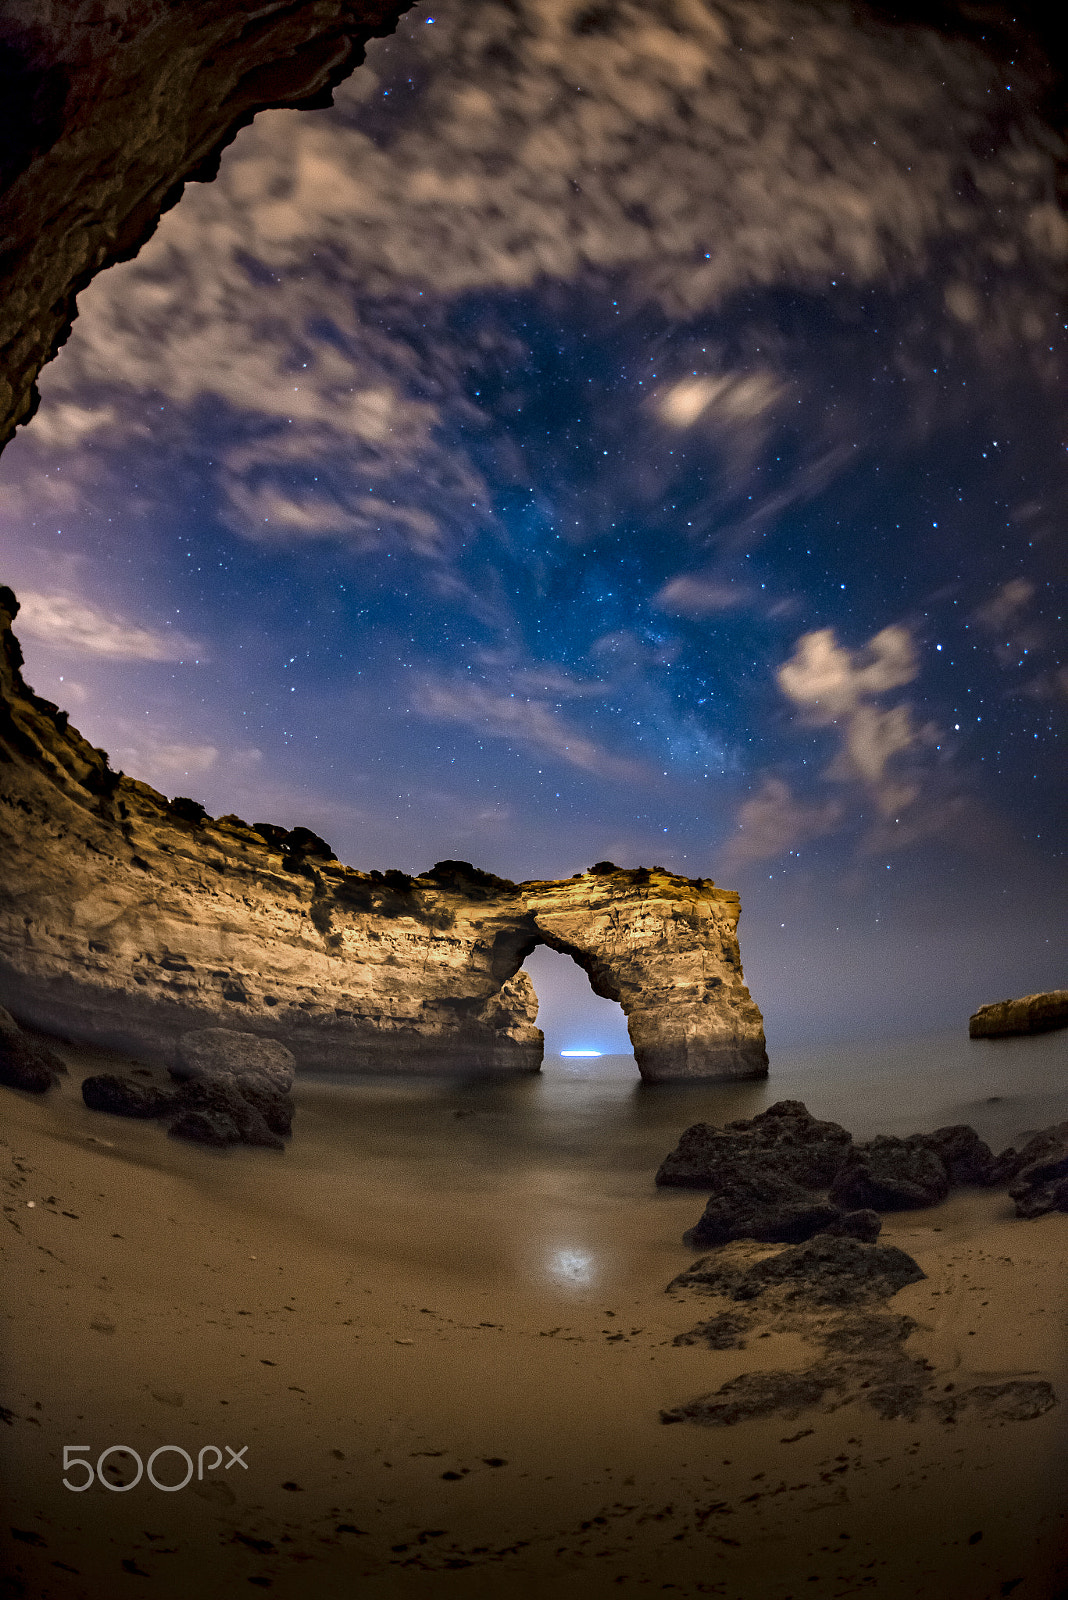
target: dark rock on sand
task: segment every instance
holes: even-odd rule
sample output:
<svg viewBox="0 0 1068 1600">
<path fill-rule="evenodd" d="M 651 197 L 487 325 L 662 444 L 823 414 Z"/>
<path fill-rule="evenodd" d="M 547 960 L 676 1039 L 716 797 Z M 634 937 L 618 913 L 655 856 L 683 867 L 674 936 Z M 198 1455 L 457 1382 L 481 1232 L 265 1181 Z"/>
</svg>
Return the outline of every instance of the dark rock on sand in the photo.
<svg viewBox="0 0 1068 1600">
<path fill-rule="evenodd" d="M 1019 1153 L 1012 1152 L 1016 1175 L 1008 1193 L 1015 1203 L 1017 1215 L 1026 1218 L 1033 1218 L 1055 1211 L 1068 1212 L 1068 1121 L 1046 1129 L 1034 1136 Z"/>
<path fill-rule="evenodd" d="M 260 1089 L 286 1094 L 292 1087 L 296 1063 L 290 1050 L 274 1038 L 222 1028 L 210 1028 L 186 1032 L 178 1043 L 179 1064 L 171 1068 L 171 1075 L 179 1081 L 202 1077 L 225 1078 Z"/>
<path fill-rule="evenodd" d="M 1003 1168 L 990 1147 L 980 1138 L 974 1129 L 967 1125 L 951 1125 L 936 1129 L 931 1133 L 911 1136 L 907 1143 L 928 1149 L 938 1157 L 944 1167 L 951 1186 L 971 1186 L 990 1187 L 1003 1180 Z"/>
<path fill-rule="evenodd" d="M 194 1139 L 210 1144 L 241 1142 L 259 1147 L 284 1149 L 283 1139 L 271 1129 L 261 1112 L 247 1100 L 237 1085 L 222 1078 L 197 1078 L 184 1083 L 174 1095 L 172 1104 L 179 1113 L 178 1120 L 169 1130 L 173 1136 Z M 228 1130 L 231 1125 L 235 1131 L 235 1138 L 230 1138 Z"/>
<path fill-rule="evenodd" d="M 874 1243 L 882 1230 L 882 1219 L 876 1211 L 869 1209 L 860 1209 L 847 1212 L 838 1212 L 834 1219 L 822 1231 L 831 1237 L 850 1237 L 865 1243 Z"/>
<path fill-rule="evenodd" d="M 210 1110 L 190 1109 L 181 1113 L 170 1126 L 168 1131 L 170 1136 L 218 1148 L 234 1145 L 241 1142 L 241 1136 L 236 1125 L 230 1117 Z"/>
<path fill-rule="evenodd" d="M 850 1209 L 898 1210 L 932 1206 L 945 1199 L 950 1186 L 949 1176 L 942 1160 L 926 1143 L 923 1135 L 908 1139 L 880 1135 L 871 1141 L 854 1149 L 848 1162 L 832 1182 L 829 1197 L 837 1205 Z"/>
<path fill-rule="evenodd" d="M 720 1350 L 745 1348 L 746 1342 L 743 1336 L 750 1326 L 750 1320 L 745 1316 L 731 1312 L 722 1312 L 716 1316 L 698 1324 L 693 1328 L 676 1336 L 672 1342 L 675 1347 L 702 1345 L 711 1349 Z"/>
<path fill-rule="evenodd" d="M 289 1136 L 292 1131 L 292 1125 L 295 1108 L 292 1098 L 287 1094 L 242 1080 L 239 1085 L 239 1091 L 244 1099 L 259 1113 L 270 1130 L 278 1136 Z"/>
<path fill-rule="evenodd" d="M 162 1115 L 172 1103 L 173 1097 L 163 1090 L 112 1074 L 89 1076 L 83 1080 L 81 1092 L 84 1103 L 89 1109 L 132 1118 L 147 1119 Z"/>
<path fill-rule="evenodd" d="M 754 1261 L 705 1256 L 669 1283 L 668 1292 L 694 1288 L 737 1301 L 750 1301 L 771 1290 L 783 1304 L 846 1306 L 887 1298 L 899 1289 L 926 1276 L 912 1257 L 897 1247 L 865 1243 L 852 1237 L 820 1234 L 807 1241 Z"/>
<path fill-rule="evenodd" d="M 969 1033 L 972 1038 L 987 1038 L 1025 1034 L 1035 1034 L 1068 1027 L 1068 989 L 1061 989 L 983 1005 L 969 1019 Z"/>
<path fill-rule="evenodd" d="M 736 1120 L 721 1128 L 697 1122 L 683 1133 L 675 1150 L 666 1157 L 656 1175 L 656 1184 L 695 1187 L 715 1190 L 755 1170 L 771 1172 L 807 1189 L 826 1188 L 843 1164 L 853 1146 L 850 1134 L 836 1123 L 817 1120 L 800 1101 L 783 1100 L 750 1119 Z"/>
<path fill-rule="evenodd" d="M 838 1208 L 814 1198 L 812 1194 L 791 1179 L 766 1170 L 744 1171 L 741 1162 L 732 1161 L 726 1171 L 721 1171 L 717 1191 L 711 1196 L 699 1221 L 684 1236 L 684 1243 L 695 1249 L 719 1245 L 734 1239 L 749 1238 L 766 1242 L 799 1242 L 823 1230 L 841 1214 Z"/>
<path fill-rule="evenodd" d="M 33 1093 L 46 1093 L 67 1071 L 65 1063 L 49 1048 L 30 1038 L 15 1027 L 14 1031 L 0 1031 L 0 1084 Z"/>
</svg>

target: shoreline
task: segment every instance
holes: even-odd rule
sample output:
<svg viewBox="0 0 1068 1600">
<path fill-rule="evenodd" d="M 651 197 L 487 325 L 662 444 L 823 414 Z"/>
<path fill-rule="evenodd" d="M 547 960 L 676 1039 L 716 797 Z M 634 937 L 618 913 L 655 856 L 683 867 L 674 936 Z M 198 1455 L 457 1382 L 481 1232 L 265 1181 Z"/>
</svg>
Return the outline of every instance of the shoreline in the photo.
<svg viewBox="0 0 1068 1600">
<path fill-rule="evenodd" d="M 680 1238 L 702 1207 L 695 1191 L 654 1191 L 651 1168 L 590 1169 L 580 1214 L 573 1180 L 536 1144 L 512 1161 L 490 1116 L 442 1097 L 430 1164 L 414 1161 L 400 1127 L 384 1116 L 346 1162 L 330 1144 L 330 1095 L 297 1081 L 298 1123 L 290 1151 L 205 1151 L 167 1139 L 162 1129 L 84 1111 L 77 1087 L 101 1056 L 60 1047 L 72 1074 L 46 1101 L 8 1091 L 3 1135 L 5 1312 L 1 1403 L 15 1415 L 0 1432 L 10 1511 L 2 1530 L 11 1595 L 91 1600 L 133 1577 L 151 1597 L 243 1593 L 247 1584 L 283 1597 L 428 1595 L 562 1597 L 672 1591 L 759 1600 L 860 1593 L 1047 1600 L 1067 1581 L 1068 1216 L 1019 1221 L 1003 1192 L 959 1191 L 934 1210 L 886 1215 L 881 1241 L 909 1251 L 928 1277 L 897 1292 L 888 1306 L 919 1323 L 907 1346 L 951 1385 L 1026 1374 L 1052 1382 L 1059 1404 L 1028 1422 L 885 1420 L 858 1403 L 718 1427 L 663 1426 L 658 1414 L 753 1368 L 802 1371 L 813 1352 L 795 1330 L 756 1334 L 741 1351 L 672 1344 L 715 1307 L 695 1296 L 667 1297 L 666 1284 L 694 1260 Z M 89 1442 L 92 1456 L 115 1442 L 139 1449 L 248 1444 L 247 1463 L 170 1495 L 143 1483 L 125 1494 L 62 1489 L 62 1445 Z"/>
</svg>

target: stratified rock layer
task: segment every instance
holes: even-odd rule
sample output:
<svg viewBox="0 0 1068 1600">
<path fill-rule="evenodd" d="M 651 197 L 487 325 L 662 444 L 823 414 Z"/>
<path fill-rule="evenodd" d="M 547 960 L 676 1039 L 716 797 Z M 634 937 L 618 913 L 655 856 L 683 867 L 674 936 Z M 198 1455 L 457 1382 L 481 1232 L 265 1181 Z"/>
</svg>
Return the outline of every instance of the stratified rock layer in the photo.
<svg viewBox="0 0 1068 1600">
<path fill-rule="evenodd" d="M 110 770 L 105 753 L 88 745 L 57 707 L 33 694 L 20 677 L 21 653 L 10 626 L 18 605 L 10 590 L 0 591 L 0 998 L 20 1020 L 64 1037 L 108 1046 L 179 1068 L 181 1036 L 211 1027 L 280 1041 L 304 1069 L 371 1071 L 531 1072 L 542 1063 L 536 996 L 521 964 L 538 944 L 570 955 L 587 973 L 595 992 L 622 1004 L 641 1073 L 648 1079 L 766 1075 L 767 1061 L 761 1016 L 744 983 L 737 942 L 738 894 L 656 869 L 620 870 L 607 865 L 565 881 L 512 883 L 450 861 L 417 878 L 348 869 L 313 832 L 213 818 L 188 799 L 171 802 L 148 786 Z"/>
<path fill-rule="evenodd" d="M 986 1038 L 1015 1035 L 1037 1034 L 1068 1027 L 1068 989 L 1061 989 L 988 1004 L 980 1007 L 969 1019 L 969 1035 L 973 1038 Z"/>
</svg>

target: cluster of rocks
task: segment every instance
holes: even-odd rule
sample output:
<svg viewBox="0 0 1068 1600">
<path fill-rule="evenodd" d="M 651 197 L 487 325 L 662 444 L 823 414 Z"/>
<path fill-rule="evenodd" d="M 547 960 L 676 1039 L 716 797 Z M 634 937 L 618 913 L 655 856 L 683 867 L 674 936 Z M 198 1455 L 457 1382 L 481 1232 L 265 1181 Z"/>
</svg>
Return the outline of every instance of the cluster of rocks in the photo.
<svg viewBox="0 0 1068 1600">
<path fill-rule="evenodd" d="M 88 1077 L 82 1083 L 82 1098 L 89 1109 L 140 1119 L 168 1118 L 170 1136 L 220 1148 L 241 1143 L 259 1147 L 284 1149 L 284 1137 L 291 1133 L 294 1106 L 290 1094 L 296 1065 L 292 1053 L 276 1040 L 225 1029 L 204 1029 L 185 1034 L 179 1042 L 179 1062 L 169 1070 L 178 1087 L 172 1090 L 110 1073 Z"/>
<path fill-rule="evenodd" d="M 953 1125 L 903 1138 L 881 1135 L 860 1144 L 839 1124 L 814 1118 L 802 1102 L 784 1099 L 756 1116 L 717 1127 L 699 1122 L 686 1130 L 655 1176 L 657 1183 L 711 1190 L 703 1215 L 685 1237 L 690 1246 L 704 1248 L 743 1238 L 769 1242 L 797 1243 L 821 1233 L 873 1242 L 881 1230 L 880 1212 L 927 1207 L 940 1203 L 955 1186 L 1008 1187 L 1019 1217 L 1035 1217 L 1054 1210 L 1068 1211 L 1068 1121 L 1035 1134 L 1023 1147 L 995 1154 L 969 1125 Z"/>
<path fill-rule="evenodd" d="M 55 1052 L 21 1030 L 8 1011 L 0 1006 L 0 1084 L 32 1093 L 45 1093 L 68 1071 L 66 1065 Z"/>
</svg>

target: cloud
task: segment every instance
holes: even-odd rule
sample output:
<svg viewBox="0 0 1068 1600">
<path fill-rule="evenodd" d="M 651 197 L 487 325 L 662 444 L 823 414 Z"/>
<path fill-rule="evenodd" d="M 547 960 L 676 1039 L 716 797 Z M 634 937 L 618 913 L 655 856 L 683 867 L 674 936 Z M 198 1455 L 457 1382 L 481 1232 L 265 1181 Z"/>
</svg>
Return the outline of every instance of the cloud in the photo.
<svg viewBox="0 0 1068 1600">
<path fill-rule="evenodd" d="M 855 711 L 865 698 L 911 682 L 918 674 L 918 662 L 912 637 L 904 626 L 892 625 L 875 634 L 864 649 L 856 653 L 839 646 L 832 627 L 807 633 L 798 638 L 793 657 L 778 670 L 777 679 L 780 687 L 790 700 L 804 709 L 808 721 L 823 726 Z"/>
<path fill-rule="evenodd" d="M 757 793 L 740 806 L 737 818 L 738 835 L 728 840 L 725 862 L 726 870 L 748 862 L 779 858 L 806 841 L 834 831 L 844 816 L 840 800 L 830 800 L 820 803 L 805 802 L 795 797 L 787 784 L 779 778 L 767 777 Z"/>
<path fill-rule="evenodd" d="M 100 656 L 133 661 L 173 661 L 199 652 L 199 646 L 179 633 L 149 628 L 108 612 L 88 601 L 70 594 L 47 594 L 21 591 L 17 631 L 50 647 L 88 656 Z"/>
<path fill-rule="evenodd" d="M 833 628 L 804 633 L 796 642 L 794 654 L 777 672 L 778 686 L 811 726 L 840 728 L 839 747 L 824 776 L 836 782 L 862 784 L 884 817 L 912 804 L 920 794 L 918 781 L 902 772 L 899 758 L 930 740 L 933 729 L 915 725 L 911 708 L 905 701 L 884 709 L 873 702 L 877 697 L 911 682 L 918 676 L 919 664 L 913 638 L 906 627 L 894 624 L 877 632 L 861 650 L 854 652 L 838 644 Z"/>
<path fill-rule="evenodd" d="M 662 610 L 698 618 L 743 606 L 752 599 L 752 590 L 745 584 L 706 578 L 697 575 L 683 574 L 668 581 L 654 597 L 654 603 Z"/>
<path fill-rule="evenodd" d="M 147 740 L 142 742 L 120 746 L 111 752 L 113 762 L 118 762 L 124 770 L 129 769 L 145 780 L 168 787 L 171 780 L 178 778 L 200 777 L 214 768 L 218 760 L 219 750 L 215 745 L 204 743 L 163 743 Z"/>
<path fill-rule="evenodd" d="M 90 452 L 146 436 L 146 394 L 156 394 L 151 437 L 160 443 L 201 405 L 221 406 L 240 443 L 213 456 L 222 520 L 253 540 L 335 539 L 364 550 L 390 539 L 437 563 L 492 518 L 475 441 L 486 423 L 468 380 L 506 335 L 449 320 L 463 296 L 517 295 L 551 281 L 581 287 L 601 305 L 607 283 L 622 307 L 685 321 L 722 310 L 732 297 L 765 290 L 832 296 L 845 285 L 899 294 L 902 325 L 885 346 L 914 386 L 931 366 L 931 325 L 917 298 L 925 296 L 979 360 L 1045 359 L 1048 327 L 1059 305 L 1068 231 L 1057 209 L 1057 142 L 1027 121 L 1031 88 L 1022 67 L 1014 74 L 1014 136 L 990 123 L 1005 113 L 995 64 L 974 47 L 928 28 L 877 25 L 843 7 L 722 0 L 706 5 L 618 3 L 592 8 L 535 0 L 504 6 L 459 0 L 429 28 L 412 16 L 338 92 L 335 111 L 262 113 L 228 150 L 214 184 L 192 185 L 136 260 L 105 272 L 83 292 L 73 336 L 42 378 L 43 407 L 30 432 L 42 450 L 70 453 L 91 474 Z M 740 469 L 776 421 L 795 377 L 760 353 L 732 362 L 722 350 L 633 395 L 643 424 L 704 434 Z M 798 478 L 819 483 L 853 457 L 822 418 Z M 805 491 L 793 481 L 763 508 L 766 518 Z M 399 118 L 386 91 L 404 90 L 407 110 Z"/>
<path fill-rule="evenodd" d="M 579 769 L 602 777 L 629 780 L 639 776 L 642 769 L 634 762 L 613 755 L 568 722 L 551 702 L 505 693 L 473 683 L 452 681 L 425 684 L 413 703 L 419 714 L 431 721 L 460 723 L 477 735 L 501 739 L 533 755 L 554 758 Z"/>
</svg>

